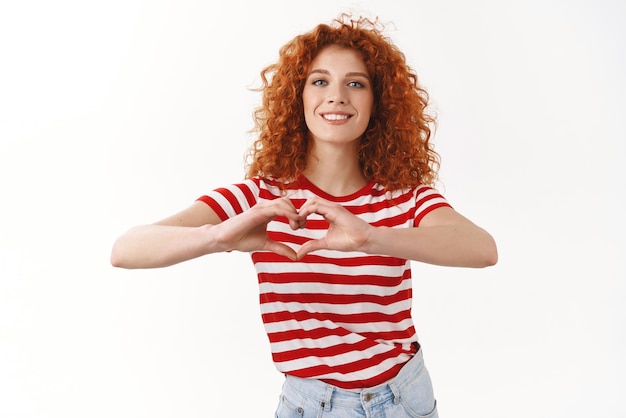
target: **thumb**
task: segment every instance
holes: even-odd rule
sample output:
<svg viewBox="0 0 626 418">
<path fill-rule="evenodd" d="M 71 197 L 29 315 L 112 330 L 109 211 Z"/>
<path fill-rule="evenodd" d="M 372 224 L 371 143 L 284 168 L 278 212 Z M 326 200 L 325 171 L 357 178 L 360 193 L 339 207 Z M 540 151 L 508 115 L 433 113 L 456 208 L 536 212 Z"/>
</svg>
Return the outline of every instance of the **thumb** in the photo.
<svg viewBox="0 0 626 418">
<path fill-rule="evenodd" d="M 265 247 L 264 249 L 286 257 L 293 261 L 297 260 L 297 255 L 295 251 L 287 245 L 274 241 L 269 240 L 265 243 Z"/>
<path fill-rule="evenodd" d="M 312 239 L 303 244 L 298 251 L 296 255 L 296 259 L 299 260 L 307 254 L 313 251 L 326 248 L 325 247 L 322 240 L 318 239 Z"/>
</svg>

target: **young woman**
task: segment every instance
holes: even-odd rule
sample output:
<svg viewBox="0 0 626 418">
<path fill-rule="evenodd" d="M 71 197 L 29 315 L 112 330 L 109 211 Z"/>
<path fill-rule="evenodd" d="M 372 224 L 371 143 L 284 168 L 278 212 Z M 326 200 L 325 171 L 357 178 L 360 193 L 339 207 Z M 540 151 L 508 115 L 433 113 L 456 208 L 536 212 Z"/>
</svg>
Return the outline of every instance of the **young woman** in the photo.
<svg viewBox="0 0 626 418">
<path fill-rule="evenodd" d="M 251 150 L 246 180 L 204 194 L 188 208 L 155 224 L 138 226 L 121 235 L 112 247 L 112 265 L 127 268 L 163 267 L 211 253 L 236 250 L 250 253 L 258 275 L 262 316 L 276 368 L 286 376 L 276 417 L 348 416 L 437 417 L 436 403 L 411 317 L 411 260 L 445 266 L 484 267 L 497 263 L 497 250 L 492 236 L 453 209 L 446 199 L 434 189 L 439 159 L 430 142 L 432 118 L 427 115 L 428 96 L 402 54 L 385 35 L 375 21 L 341 16 L 330 25 L 322 24 L 290 41 L 280 51 L 279 62 L 262 70 L 263 102 L 254 115 L 259 136 Z"/>
</svg>

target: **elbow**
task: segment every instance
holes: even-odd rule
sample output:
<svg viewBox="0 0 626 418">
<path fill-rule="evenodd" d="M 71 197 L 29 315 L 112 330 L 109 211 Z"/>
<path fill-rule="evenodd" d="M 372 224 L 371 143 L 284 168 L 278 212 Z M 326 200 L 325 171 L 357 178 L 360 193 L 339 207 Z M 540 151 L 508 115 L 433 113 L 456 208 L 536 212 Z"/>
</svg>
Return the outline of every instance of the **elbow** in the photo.
<svg viewBox="0 0 626 418">
<path fill-rule="evenodd" d="M 116 250 L 115 246 L 111 253 L 110 258 L 110 262 L 112 266 L 117 268 L 124 267 L 123 258 L 122 258 L 120 253 Z"/>
<path fill-rule="evenodd" d="M 485 256 L 484 263 L 483 267 L 490 267 L 496 265 L 498 261 L 498 256 L 497 251 L 495 251 Z"/>
<path fill-rule="evenodd" d="M 482 263 L 481 267 L 488 267 L 496 265 L 498 261 L 498 253 L 497 246 L 493 237 L 489 236 L 487 241 L 483 247 L 482 255 L 481 257 Z"/>
<path fill-rule="evenodd" d="M 117 241 L 113 246 L 110 256 L 110 262 L 113 267 L 120 268 L 131 268 L 128 262 L 128 257 L 125 256 L 126 252 L 122 249 L 120 244 Z"/>
</svg>

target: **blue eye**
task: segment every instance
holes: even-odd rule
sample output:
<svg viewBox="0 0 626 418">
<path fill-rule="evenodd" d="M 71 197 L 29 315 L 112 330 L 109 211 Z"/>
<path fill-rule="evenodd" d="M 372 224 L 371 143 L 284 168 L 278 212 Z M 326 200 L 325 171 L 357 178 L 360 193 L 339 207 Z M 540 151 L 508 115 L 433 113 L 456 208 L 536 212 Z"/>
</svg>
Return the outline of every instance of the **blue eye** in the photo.
<svg viewBox="0 0 626 418">
<path fill-rule="evenodd" d="M 324 86 L 328 83 L 324 80 L 318 79 L 319 80 L 314 80 L 312 83 L 312 85 L 319 86 Z"/>
<path fill-rule="evenodd" d="M 361 88 L 365 86 L 361 83 L 356 81 L 352 81 L 348 83 L 348 86 L 353 87 Z"/>
</svg>

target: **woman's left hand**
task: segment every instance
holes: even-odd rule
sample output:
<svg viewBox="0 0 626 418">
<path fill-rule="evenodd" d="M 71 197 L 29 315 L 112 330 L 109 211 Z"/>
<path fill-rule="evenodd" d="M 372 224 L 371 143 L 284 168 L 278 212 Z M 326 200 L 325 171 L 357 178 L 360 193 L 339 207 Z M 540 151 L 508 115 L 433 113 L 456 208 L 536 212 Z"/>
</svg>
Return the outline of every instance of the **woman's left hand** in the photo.
<svg viewBox="0 0 626 418">
<path fill-rule="evenodd" d="M 311 240 L 302 245 L 297 254 L 297 259 L 301 259 L 305 255 L 313 251 L 322 249 L 344 251 L 364 251 L 369 240 L 373 227 L 365 221 L 359 218 L 337 203 L 331 202 L 318 197 L 314 197 L 307 200 L 298 211 L 299 216 L 304 220 L 311 214 L 317 214 L 323 216 L 325 220 L 329 223 L 329 227 L 325 236 L 321 238 Z"/>
</svg>

